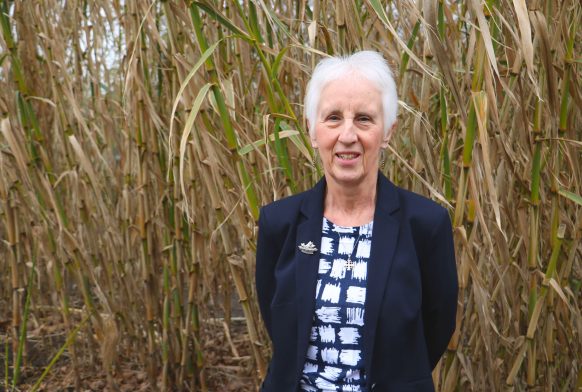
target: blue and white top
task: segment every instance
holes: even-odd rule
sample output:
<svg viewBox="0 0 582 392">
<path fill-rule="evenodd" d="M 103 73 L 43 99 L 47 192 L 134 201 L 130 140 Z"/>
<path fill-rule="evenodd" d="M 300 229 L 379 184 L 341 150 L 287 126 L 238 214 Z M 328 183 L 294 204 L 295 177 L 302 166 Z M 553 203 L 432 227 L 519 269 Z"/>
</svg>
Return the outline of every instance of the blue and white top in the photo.
<svg viewBox="0 0 582 392">
<path fill-rule="evenodd" d="M 366 377 L 364 371 L 363 344 L 362 340 L 364 319 L 364 308 L 366 296 L 367 263 L 370 256 L 373 222 L 357 227 L 348 227 L 336 225 L 324 217 L 322 230 L 321 253 L 316 291 L 315 313 L 302 377 L 300 381 L 300 390 L 312 392 L 319 391 L 365 391 Z M 351 267 L 347 264 L 350 257 L 353 263 Z"/>
</svg>

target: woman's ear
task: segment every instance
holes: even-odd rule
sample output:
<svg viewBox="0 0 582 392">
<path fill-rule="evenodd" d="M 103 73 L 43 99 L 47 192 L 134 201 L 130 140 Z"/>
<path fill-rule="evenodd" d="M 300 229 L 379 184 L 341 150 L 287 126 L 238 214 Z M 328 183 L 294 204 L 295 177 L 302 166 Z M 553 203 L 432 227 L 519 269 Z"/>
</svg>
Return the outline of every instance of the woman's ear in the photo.
<svg viewBox="0 0 582 392">
<path fill-rule="evenodd" d="M 395 121 L 391 128 L 388 131 L 384 137 L 381 145 L 383 149 L 387 148 L 390 140 L 396 128 L 397 122 Z"/>
<path fill-rule="evenodd" d="M 311 132 L 309 124 L 309 122 L 307 122 L 307 128 L 308 132 L 311 142 L 312 147 L 316 149 L 317 147 L 318 149 L 317 142 L 315 136 L 315 132 Z"/>
</svg>

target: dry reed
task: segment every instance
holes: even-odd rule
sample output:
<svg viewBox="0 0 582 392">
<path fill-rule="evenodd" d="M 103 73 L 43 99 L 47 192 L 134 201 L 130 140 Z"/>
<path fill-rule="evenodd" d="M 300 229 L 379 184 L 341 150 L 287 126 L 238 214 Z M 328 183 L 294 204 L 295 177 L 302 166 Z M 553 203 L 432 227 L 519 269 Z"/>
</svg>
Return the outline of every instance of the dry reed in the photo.
<svg viewBox="0 0 582 392">
<path fill-rule="evenodd" d="M 285 0 L 209 1 L 46 1 L 1 0 L 0 69 L 0 319 L 10 320 L 9 332 L 0 331 L 17 357 L 26 341 L 26 319 L 47 314 L 60 315 L 71 337 L 66 340 L 79 389 L 82 384 L 78 370 L 83 361 L 95 361 L 108 375 L 109 388 L 115 388 L 116 351 L 131 353 L 130 359 L 147 370 L 151 384 L 163 390 L 208 390 L 207 336 L 203 327 L 212 317 L 223 317 L 228 332 L 234 315 L 243 314 L 251 359 L 240 358 L 257 383 L 264 374 L 268 357 L 267 338 L 258 315 L 253 284 L 255 225 L 260 205 L 310 187 L 322 172 L 314 162 L 302 115 L 302 99 L 311 69 L 321 56 L 370 48 L 382 52 L 397 72 L 400 101 L 399 127 L 390 148 L 386 173 L 396 184 L 427 195 L 449 207 L 454 221 L 460 283 L 458 327 L 446 356 L 434 373 L 440 391 L 469 390 L 572 390 L 582 387 L 582 133 L 581 44 L 582 7 L 576 0 L 498 0 L 294 1 Z M 5 358 L 5 381 L 19 385 L 19 365 Z M 88 322 L 80 327 L 79 310 Z M 83 333 L 83 344 L 74 340 Z M 232 297 L 241 303 L 233 308 Z"/>
</svg>

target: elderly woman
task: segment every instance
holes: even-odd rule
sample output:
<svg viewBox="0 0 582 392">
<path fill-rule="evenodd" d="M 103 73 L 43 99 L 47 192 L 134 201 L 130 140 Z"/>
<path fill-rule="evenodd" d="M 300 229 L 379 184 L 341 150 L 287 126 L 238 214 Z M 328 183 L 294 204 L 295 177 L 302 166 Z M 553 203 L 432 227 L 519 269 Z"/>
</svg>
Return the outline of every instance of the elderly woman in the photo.
<svg viewBox="0 0 582 392">
<path fill-rule="evenodd" d="M 347 57 L 333 57 L 322 60 L 317 66 L 308 85 L 305 106 L 311 140 L 321 159 L 325 177 L 310 190 L 269 204 L 261 208 L 256 260 L 256 285 L 261 313 L 273 345 L 273 356 L 261 390 L 267 392 L 326 391 L 434 391 L 431 372 L 445 350 L 454 330 L 458 287 L 451 224 L 447 211 L 433 201 L 395 186 L 379 172 L 379 161 L 395 128 L 397 107 L 397 95 L 392 73 L 380 54 L 370 51 L 362 51 Z"/>
</svg>

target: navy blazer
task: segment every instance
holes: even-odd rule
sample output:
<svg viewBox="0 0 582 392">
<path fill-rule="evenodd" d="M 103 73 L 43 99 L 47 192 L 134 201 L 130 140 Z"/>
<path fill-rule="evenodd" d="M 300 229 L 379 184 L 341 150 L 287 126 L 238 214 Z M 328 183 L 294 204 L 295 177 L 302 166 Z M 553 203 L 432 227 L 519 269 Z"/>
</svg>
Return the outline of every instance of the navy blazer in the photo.
<svg viewBox="0 0 582 392">
<path fill-rule="evenodd" d="M 366 298 L 364 315 L 363 352 L 368 391 L 434 391 L 431 372 L 444 352 L 455 328 L 458 287 L 451 223 L 447 211 L 436 203 L 424 197 L 397 187 L 379 172 L 370 259 L 368 265 Z M 296 392 L 305 361 L 315 305 L 315 293 L 319 261 L 319 251 L 312 255 L 300 252 L 298 245 L 312 241 L 318 250 L 321 245 L 323 209 L 326 184 L 323 178 L 310 190 L 272 203 L 263 207 L 260 214 L 256 259 L 256 286 L 260 310 L 273 347 L 273 354 L 266 377 L 260 389 L 265 392 Z"/>
</svg>

